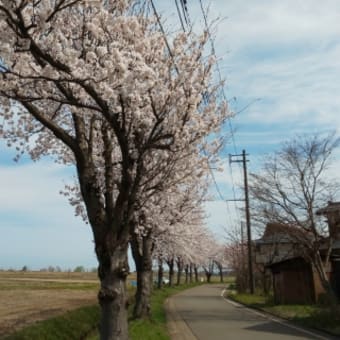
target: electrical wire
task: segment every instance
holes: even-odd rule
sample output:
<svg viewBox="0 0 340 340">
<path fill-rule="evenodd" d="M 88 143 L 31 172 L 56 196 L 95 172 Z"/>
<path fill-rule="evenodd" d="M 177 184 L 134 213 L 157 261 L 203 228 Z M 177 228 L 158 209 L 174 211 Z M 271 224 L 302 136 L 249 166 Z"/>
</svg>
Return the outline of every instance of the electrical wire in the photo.
<svg viewBox="0 0 340 340">
<path fill-rule="evenodd" d="M 187 6 L 187 0 L 180 0 L 184 16 L 187 26 L 190 26 L 190 21 L 189 14 Z"/>
<path fill-rule="evenodd" d="M 209 29 L 206 15 L 204 11 L 202 0 L 200 0 L 201 8 L 206 28 L 209 38 L 213 54 L 216 60 L 216 66 L 220 82 L 222 83 L 222 77 L 216 54 L 213 40 Z M 170 57 L 174 60 L 172 52 L 166 35 L 158 13 L 153 0 L 149 0 L 161 31 L 169 53 Z M 227 207 L 228 215 L 231 219 L 231 214 L 229 209 L 229 205 L 228 201 L 224 198 L 220 189 L 218 185 L 214 174 L 212 169 L 209 164 L 209 170 L 217 192 L 221 200 L 226 203 Z M 189 26 L 189 15 L 187 7 L 187 0 L 180 0 L 185 20 L 187 26 Z M 177 11 L 182 28 L 185 33 L 185 29 L 184 22 L 181 15 L 177 0 L 175 0 Z M 236 144 L 231 122 L 229 117 L 228 122 L 233 142 L 235 153 L 237 153 Z M 234 199 L 235 204 L 236 197 L 234 181 L 233 180 L 233 176 L 231 175 L 233 191 Z M 223 99 L 227 102 L 227 100 L 223 86 L 221 90 Z M 177 67 L 174 62 L 174 65 L 177 73 L 179 74 L 179 71 Z M 238 208 L 235 206 L 236 215 L 239 213 Z M 239 220 L 241 218 L 238 216 Z"/>
<path fill-rule="evenodd" d="M 178 16 L 180 20 L 181 26 L 184 32 L 186 31 L 182 17 L 178 3 L 178 0 L 175 0 L 175 2 L 177 10 Z"/>
<path fill-rule="evenodd" d="M 178 75 L 179 73 L 179 71 L 174 59 L 174 57 L 169 44 L 165 31 L 161 22 L 160 17 L 158 13 L 154 4 L 153 0 L 150 0 L 151 5 L 154 13 L 156 17 L 158 24 L 161 30 L 162 34 L 164 40 L 169 54 L 173 62 L 173 64 L 177 73 Z"/>
<path fill-rule="evenodd" d="M 204 8 L 202 0 L 199 0 L 202 14 L 204 20 L 205 28 L 207 32 L 211 46 L 212 55 L 215 57 L 216 63 L 216 69 L 218 74 L 219 80 L 221 83 L 223 81 L 220 67 L 218 61 L 215 47 L 213 39 L 209 28 L 207 16 L 205 11 Z M 235 155 L 237 152 L 235 138 L 231 122 L 231 118 L 228 119 L 228 124 L 230 131 L 232 139 Z M 228 101 L 225 92 L 224 87 L 221 87 L 221 93 L 223 98 L 227 103 Z"/>
<path fill-rule="evenodd" d="M 204 21 L 205 26 L 209 39 L 210 42 L 212 55 L 215 57 L 216 63 L 216 69 L 218 74 L 219 80 L 222 84 L 222 77 L 221 70 L 219 65 L 215 47 L 213 38 L 212 37 L 208 23 L 208 21 L 206 13 L 203 4 L 202 0 L 199 0 L 201 10 Z M 234 203 L 235 213 L 238 219 L 239 221 L 240 219 L 239 209 L 236 202 L 236 195 L 235 184 L 232 170 L 231 165 L 229 165 L 229 169 L 232 186 L 233 199 Z M 231 136 L 234 150 L 235 154 L 237 154 L 237 150 L 235 138 L 233 129 L 231 121 L 231 117 L 227 120 Z M 224 87 L 221 87 L 221 94 L 223 99 L 227 102 L 227 97 L 225 93 Z M 248 107 L 244 108 L 245 109 Z"/>
</svg>

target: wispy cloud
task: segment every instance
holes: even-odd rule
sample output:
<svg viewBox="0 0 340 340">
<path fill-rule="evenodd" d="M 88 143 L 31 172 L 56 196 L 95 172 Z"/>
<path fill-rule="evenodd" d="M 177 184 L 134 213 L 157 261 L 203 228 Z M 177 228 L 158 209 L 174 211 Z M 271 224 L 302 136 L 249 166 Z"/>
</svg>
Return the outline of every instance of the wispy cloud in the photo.
<svg viewBox="0 0 340 340">
<path fill-rule="evenodd" d="M 27 163 L 23 165 L 14 163 L 10 165 L 2 165 L 0 168 L 1 188 L 0 197 L 0 212 L 7 211 L 13 211 L 31 214 L 36 214 L 42 211 L 46 214 L 54 211 L 60 207 L 65 205 L 65 200 L 58 194 L 63 185 L 63 177 L 65 180 L 65 168 L 52 162 L 42 161 L 37 163 Z"/>
<path fill-rule="evenodd" d="M 236 102 L 231 101 L 232 108 L 237 111 L 253 101 L 251 106 L 236 116 L 232 123 L 236 129 L 235 138 L 238 151 L 244 148 L 249 152 L 249 171 L 257 170 L 260 163 L 260 155 L 277 148 L 280 143 L 296 133 L 323 131 L 340 128 L 340 98 L 339 94 L 340 64 L 340 0 L 326 0 L 322 2 L 315 0 L 254 0 L 250 1 L 228 0 L 202 0 L 205 5 L 210 4 L 209 19 L 221 18 L 214 33 L 216 51 L 223 77 L 226 81 L 227 98 L 237 97 Z M 63 167 L 47 161 L 34 164 L 27 162 L 9 165 L 8 160 L 0 160 L 0 234 L 0 266 L 6 262 L 18 266 L 35 262 L 36 266 L 57 265 L 95 264 L 90 228 L 74 217 L 73 210 L 59 193 L 63 183 L 70 175 Z M 223 202 L 212 186 L 216 201 L 207 202 L 208 224 L 221 233 L 224 226 L 238 225 L 241 217 L 238 209 L 243 203 Z M 225 199 L 233 198 L 233 187 L 242 186 L 243 177 L 242 170 L 235 164 L 229 169 L 227 153 L 235 153 L 230 145 L 226 147 L 221 172 L 214 171 L 216 181 Z M 167 18 L 167 25 L 172 31 L 180 28 L 174 1 L 155 0 L 156 6 Z M 204 25 L 198 1 L 188 1 L 190 15 L 196 31 L 203 29 Z M 2 159 L 9 155 L 0 143 Z M 338 167 L 336 162 L 330 171 L 336 177 Z M 242 195 L 242 191 L 237 191 L 236 196 Z M 230 133 L 226 127 L 225 135 Z"/>
<path fill-rule="evenodd" d="M 34 163 L 0 165 L 0 183 L 1 187 L 0 196 L 0 230 L 1 234 L 0 243 L 0 268 L 14 267 L 19 268 L 26 264 L 32 268 L 37 269 L 51 265 L 58 265 L 64 268 L 74 268 L 77 264 L 91 267 L 97 265 L 93 249 L 92 234 L 89 226 L 84 224 L 79 218 L 74 217 L 73 209 L 59 192 L 63 185 L 63 181 L 70 178 L 70 171 L 62 166 L 49 161 L 43 161 Z"/>
<path fill-rule="evenodd" d="M 241 115 L 240 119 L 254 122 L 279 123 L 290 121 L 309 128 L 311 124 L 340 127 L 340 121 L 338 109 L 340 103 L 338 81 L 340 73 L 340 3 L 336 1 L 326 1 L 321 7 L 319 2 L 313 1 L 270 1 L 254 1 L 250 4 L 245 2 L 233 1 L 223 2 L 215 0 L 213 8 L 218 8 L 219 13 L 227 13 L 228 19 L 221 23 L 216 41 L 220 54 L 228 44 L 230 51 L 221 64 L 229 70 L 226 74 L 230 94 L 239 98 L 241 105 L 255 98 L 262 98 Z"/>
</svg>

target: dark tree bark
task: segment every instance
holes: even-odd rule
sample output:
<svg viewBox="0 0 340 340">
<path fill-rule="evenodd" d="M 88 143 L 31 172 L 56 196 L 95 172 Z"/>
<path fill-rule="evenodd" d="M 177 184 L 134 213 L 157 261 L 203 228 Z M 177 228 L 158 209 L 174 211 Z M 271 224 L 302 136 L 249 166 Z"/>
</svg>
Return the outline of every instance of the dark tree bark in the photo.
<svg viewBox="0 0 340 340">
<path fill-rule="evenodd" d="M 101 309 L 100 332 L 100 338 L 107 340 L 128 340 L 127 307 L 126 278 L 129 271 L 127 253 L 128 243 L 122 244 L 115 246 L 110 237 L 108 237 L 107 242 L 96 247 L 96 251 L 99 262 L 98 275 L 100 279 L 100 289 L 98 294 L 98 298 Z M 112 237 L 112 234 L 107 235 Z"/>
<path fill-rule="evenodd" d="M 177 280 L 176 284 L 179 285 L 180 285 L 181 281 L 181 279 L 183 268 L 183 264 L 181 259 L 180 258 L 176 260 L 177 268 Z"/>
<path fill-rule="evenodd" d="M 216 261 L 217 262 L 215 262 L 218 269 L 220 278 L 220 282 L 223 283 L 224 280 L 223 275 L 223 267 L 221 263 Z"/>
<path fill-rule="evenodd" d="M 188 284 L 189 280 L 189 265 L 185 265 L 185 283 Z"/>
<path fill-rule="evenodd" d="M 100 336 L 101 340 L 128 340 L 127 305 L 126 279 L 129 272 L 128 259 L 127 255 L 129 236 L 129 223 L 131 215 L 131 206 L 128 202 L 128 197 L 125 192 L 131 187 L 131 183 L 128 177 L 122 179 L 122 190 L 118 195 L 117 200 L 113 203 L 112 186 L 112 174 L 110 172 L 112 161 L 108 154 L 110 151 L 110 147 L 106 152 L 107 171 L 105 175 L 106 187 L 105 207 L 102 201 L 97 198 L 101 196 L 101 191 L 100 187 L 96 181 L 96 171 L 91 159 L 86 153 L 87 148 L 84 150 L 79 149 L 75 154 L 77 161 L 77 169 L 81 192 L 86 206 L 88 218 L 92 228 L 95 244 L 95 250 L 99 264 L 98 270 L 98 274 L 100 281 L 100 289 L 98 294 L 98 298 L 101 309 Z M 77 136 L 79 145 L 83 145 L 85 132 L 83 126 L 83 120 L 76 118 Z M 108 142 L 105 135 L 103 137 L 104 143 Z"/>
<path fill-rule="evenodd" d="M 195 281 L 196 283 L 199 282 L 198 273 L 198 268 L 195 264 L 194 267 Z"/>
<path fill-rule="evenodd" d="M 211 281 L 211 276 L 213 275 L 214 271 L 215 261 L 211 260 L 209 260 L 209 262 L 206 267 L 205 265 L 203 268 L 206 275 L 207 281 L 209 284 Z"/>
<path fill-rule="evenodd" d="M 326 273 L 324 264 L 321 257 L 319 252 L 315 252 L 312 261 L 320 279 L 322 285 L 327 296 L 327 302 L 330 308 L 336 310 L 337 308 L 338 298 L 334 290 Z"/>
<path fill-rule="evenodd" d="M 162 288 L 163 282 L 163 271 L 164 273 L 163 266 L 163 262 L 160 258 L 158 261 L 158 273 L 157 288 L 160 289 Z"/>
<path fill-rule="evenodd" d="M 194 265 L 190 264 L 189 269 L 189 277 L 190 283 L 193 283 L 193 270 L 192 266 Z"/>
<path fill-rule="evenodd" d="M 135 296 L 135 303 L 133 313 L 133 318 L 148 318 L 150 315 L 150 300 L 152 289 L 152 242 L 151 233 L 146 234 L 148 235 L 143 236 L 139 236 L 135 234 L 131 237 L 131 241 L 130 241 L 132 253 L 135 262 L 137 274 L 137 288 Z"/>
<path fill-rule="evenodd" d="M 169 268 L 169 285 L 170 287 L 173 286 L 174 280 L 174 259 L 172 258 L 167 261 L 167 264 Z"/>
</svg>

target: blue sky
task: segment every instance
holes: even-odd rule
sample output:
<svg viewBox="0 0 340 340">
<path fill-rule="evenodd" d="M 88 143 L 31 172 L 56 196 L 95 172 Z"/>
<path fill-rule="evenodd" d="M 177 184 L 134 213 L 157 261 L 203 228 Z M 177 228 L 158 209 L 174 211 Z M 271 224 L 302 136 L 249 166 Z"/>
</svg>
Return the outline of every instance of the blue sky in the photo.
<svg viewBox="0 0 340 340">
<path fill-rule="evenodd" d="M 209 8 L 209 20 L 219 19 L 214 33 L 215 47 L 222 75 L 226 80 L 225 92 L 233 111 L 237 112 L 252 102 L 249 107 L 235 116 L 231 123 L 235 130 L 234 137 L 236 152 L 241 153 L 244 148 L 249 154 L 249 171 L 256 171 L 262 158 L 266 153 L 278 148 L 279 143 L 298 133 L 326 132 L 340 127 L 340 98 L 339 94 L 340 64 L 340 2 L 336 0 L 325 0 L 321 3 L 315 0 L 290 0 L 282 1 L 254 0 L 250 1 L 230 0 L 201 1 Z M 90 227 L 74 216 L 73 210 L 59 193 L 64 183 L 70 180 L 69 171 L 47 160 L 33 164 L 27 158 L 17 164 L 12 161 L 14 153 L 0 142 L 0 268 L 21 268 L 24 264 L 34 269 L 52 265 L 67 268 L 83 265 L 89 268 L 96 266 Z M 237 225 L 240 214 L 237 209 L 241 204 L 225 203 L 215 193 L 215 200 L 207 203 L 208 225 L 221 236 L 224 226 Z M 232 184 L 236 187 L 242 183 L 242 173 L 236 163 L 230 169 L 228 163 L 228 153 L 235 153 L 234 143 L 228 143 L 220 156 L 224 159 L 224 172 L 214 175 L 225 199 L 233 199 Z M 168 26 L 174 30 L 179 24 L 174 1 L 155 0 L 156 7 L 167 19 Z M 198 0 L 188 0 L 190 17 L 197 31 L 204 26 Z M 333 171 L 335 175 L 337 167 L 340 162 L 336 162 Z M 229 135 L 230 131 L 226 126 L 224 133 Z M 241 192 L 236 189 L 236 196 L 241 196 Z"/>
</svg>

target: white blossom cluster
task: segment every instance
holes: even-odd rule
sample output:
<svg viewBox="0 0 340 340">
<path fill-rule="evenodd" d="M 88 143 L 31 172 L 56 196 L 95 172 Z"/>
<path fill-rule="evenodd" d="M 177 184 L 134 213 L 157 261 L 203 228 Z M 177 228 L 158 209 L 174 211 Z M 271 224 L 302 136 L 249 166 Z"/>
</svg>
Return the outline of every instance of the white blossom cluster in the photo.
<svg viewBox="0 0 340 340">
<path fill-rule="evenodd" d="M 120 197 L 126 195 L 128 204 L 132 209 L 138 232 L 157 227 L 170 230 L 173 225 L 197 225 L 196 220 L 201 202 L 187 192 L 202 194 L 209 168 L 208 160 L 212 161 L 220 144 L 209 135 L 217 132 L 229 114 L 226 103 L 216 101 L 219 85 L 211 86 L 211 70 L 214 63 L 214 58 L 203 59 L 202 55 L 207 35 L 197 36 L 191 33 L 179 33 L 171 42 L 169 51 L 163 34 L 157 27 L 154 20 L 132 10 L 129 0 L 96 1 L 46 0 L 0 0 L 0 94 L 1 116 L 0 135 L 17 148 L 18 155 L 27 151 L 34 160 L 46 155 L 53 155 L 58 161 L 76 165 L 79 179 L 75 186 L 67 186 L 64 191 L 79 215 L 89 219 L 89 208 L 93 201 L 85 197 L 87 180 L 95 189 L 99 205 L 117 214 Z M 190 201 L 190 213 L 180 213 L 178 206 Z M 84 175 L 90 166 L 94 169 L 91 175 Z"/>
</svg>

